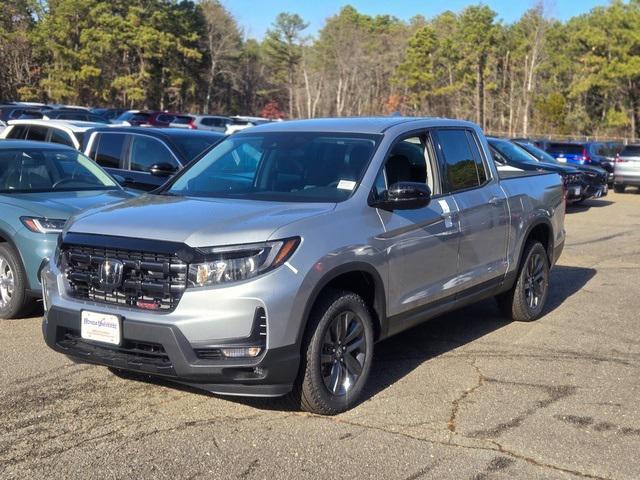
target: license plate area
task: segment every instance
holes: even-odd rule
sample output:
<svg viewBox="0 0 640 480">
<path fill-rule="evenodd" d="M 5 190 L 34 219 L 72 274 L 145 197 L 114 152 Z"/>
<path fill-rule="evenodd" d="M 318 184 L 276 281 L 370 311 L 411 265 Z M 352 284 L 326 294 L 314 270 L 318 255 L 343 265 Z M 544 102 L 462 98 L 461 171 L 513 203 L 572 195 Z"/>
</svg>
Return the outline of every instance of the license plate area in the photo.
<svg viewBox="0 0 640 480">
<path fill-rule="evenodd" d="M 83 339 L 111 345 L 121 345 L 122 339 L 122 322 L 119 316 L 83 310 L 81 313 L 81 338 Z"/>
</svg>

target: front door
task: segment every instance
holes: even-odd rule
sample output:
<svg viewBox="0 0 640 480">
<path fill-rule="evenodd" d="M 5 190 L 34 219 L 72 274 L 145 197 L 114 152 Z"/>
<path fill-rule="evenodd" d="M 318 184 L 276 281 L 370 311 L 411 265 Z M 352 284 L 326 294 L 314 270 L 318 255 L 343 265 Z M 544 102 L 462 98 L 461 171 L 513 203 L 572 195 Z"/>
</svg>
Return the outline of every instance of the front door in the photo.
<svg viewBox="0 0 640 480">
<path fill-rule="evenodd" d="M 388 211 L 377 209 L 385 232 L 377 237 L 377 248 L 386 251 L 389 269 L 387 313 L 389 317 L 402 316 L 419 310 L 434 302 L 453 295 L 456 290 L 455 280 L 458 272 L 457 264 L 459 235 L 459 220 L 455 202 L 451 195 L 443 195 L 433 147 L 427 133 L 401 138 L 391 150 L 377 180 L 375 190 L 379 194 L 396 182 L 406 181 L 427 183 L 432 192 L 432 200 L 427 206 L 417 209 Z M 405 327 L 402 319 L 397 317 L 389 326 L 392 333 Z"/>
</svg>

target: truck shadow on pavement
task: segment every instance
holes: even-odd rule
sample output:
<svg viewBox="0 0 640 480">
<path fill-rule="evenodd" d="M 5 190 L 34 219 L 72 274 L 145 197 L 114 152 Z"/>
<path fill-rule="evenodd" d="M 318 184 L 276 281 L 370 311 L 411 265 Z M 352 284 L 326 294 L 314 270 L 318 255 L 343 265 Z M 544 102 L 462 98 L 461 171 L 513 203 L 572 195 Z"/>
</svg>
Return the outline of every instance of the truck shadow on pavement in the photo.
<svg viewBox="0 0 640 480">
<path fill-rule="evenodd" d="M 508 325 L 511 321 L 502 316 L 494 299 L 489 299 L 435 318 L 377 344 L 371 373 L 361 401 L 367 400 L 399 381 L 425 362 L 442 355 L 454 349 L 468 344 L 490 333 Z M 596 269 L 557 265 L 552 271 L 550 292 L 545 311 L 545 315 L 560 307 L 564 301 L 579 291 L 596 273 Z M 265 410 L 291 411 L 293 409 L 290 403 L 281 399 L 265 399 L 219 396 L 230 401 Z M 202 395 L 218 396 L 188 387 L 171 383 L 145 376 L 123 374 L 126 378 L 158 384 Z"/>
<path fill-rule="evenodd" d="M 567 214 L 576 213 L 587 211 L 593 208 L 599 208 L 608 206 L 613 204 L 614 202 L 608 200 L 598 199 L 588 199 L 581 203 L 571 205 L 567 207 Z"/>
</svg>

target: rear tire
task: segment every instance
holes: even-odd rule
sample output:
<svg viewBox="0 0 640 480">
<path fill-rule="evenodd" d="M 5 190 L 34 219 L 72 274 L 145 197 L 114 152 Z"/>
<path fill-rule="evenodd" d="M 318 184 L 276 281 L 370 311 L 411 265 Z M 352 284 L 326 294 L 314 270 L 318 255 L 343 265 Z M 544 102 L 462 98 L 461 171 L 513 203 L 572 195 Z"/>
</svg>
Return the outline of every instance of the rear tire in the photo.
<svg viewBox="0 0 640 480">
<path fill-rule="evenodd" d="M 373 358 L 374 334 L 371 314 L 367 305 L 359 295 L 345 290 L 329 290 L 320 297 L 312 311 L 303 344 L 300 373 L 290 397 L 296 406 L 308 412 L 324 415 L 334 415 L 348 410 L 358 402 L 368 378 Z"/>
<path fill-rule="evenodd" d="M 533 321 L 540 317 L 543 312 L 549 292 L 549 273 L 550 269 L 547 252 L 539 241 L 529 240 L 525 246 L 520 267 L 516 281 L 511 290 L 502 294 L 497 297 L 498 304 L 502 312 L 506 317 L 516 321 Z"/>
<path fill-rule="evenodd" d="M 27 313 L 27 307 L 31 306 L 31 300 L 26 292 L 27 282 L 26 275 L 22 266 L 18 253 L 8 243 L 0 243 L 0 319 L 9 319 L 18 318 Z"/>
<path fill-rule="evenodd" d="M 613 186 L 615 194 L 616 193 L 624 193 L 626 188 L 626 186 L 621 184 L 614 184 Z"/>
</svg>

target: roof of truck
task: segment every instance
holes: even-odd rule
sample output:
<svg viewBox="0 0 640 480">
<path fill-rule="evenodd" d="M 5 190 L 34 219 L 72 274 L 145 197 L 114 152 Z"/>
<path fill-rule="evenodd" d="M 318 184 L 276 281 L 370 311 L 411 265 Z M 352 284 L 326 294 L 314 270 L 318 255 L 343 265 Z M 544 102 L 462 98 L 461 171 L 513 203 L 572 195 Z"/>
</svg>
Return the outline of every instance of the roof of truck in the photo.
<svg viewBox="0 0 640 480">
<path fill-rule="evenodd" d="M 358 133 L 378 134 L 398 125 L 414 122 L 420 122 L 423 127 L 436 126 L 476 126 L 472 123 L 464 121 L 430 117 L 417 117 L 387 116 L 385 117 L 356 117 L 324 118 L 265 123 L 243 131 L 242 133 L 261 132 L 289 132 L 293 131 L 308 132 L 325 132 Z"/>
</svg>

